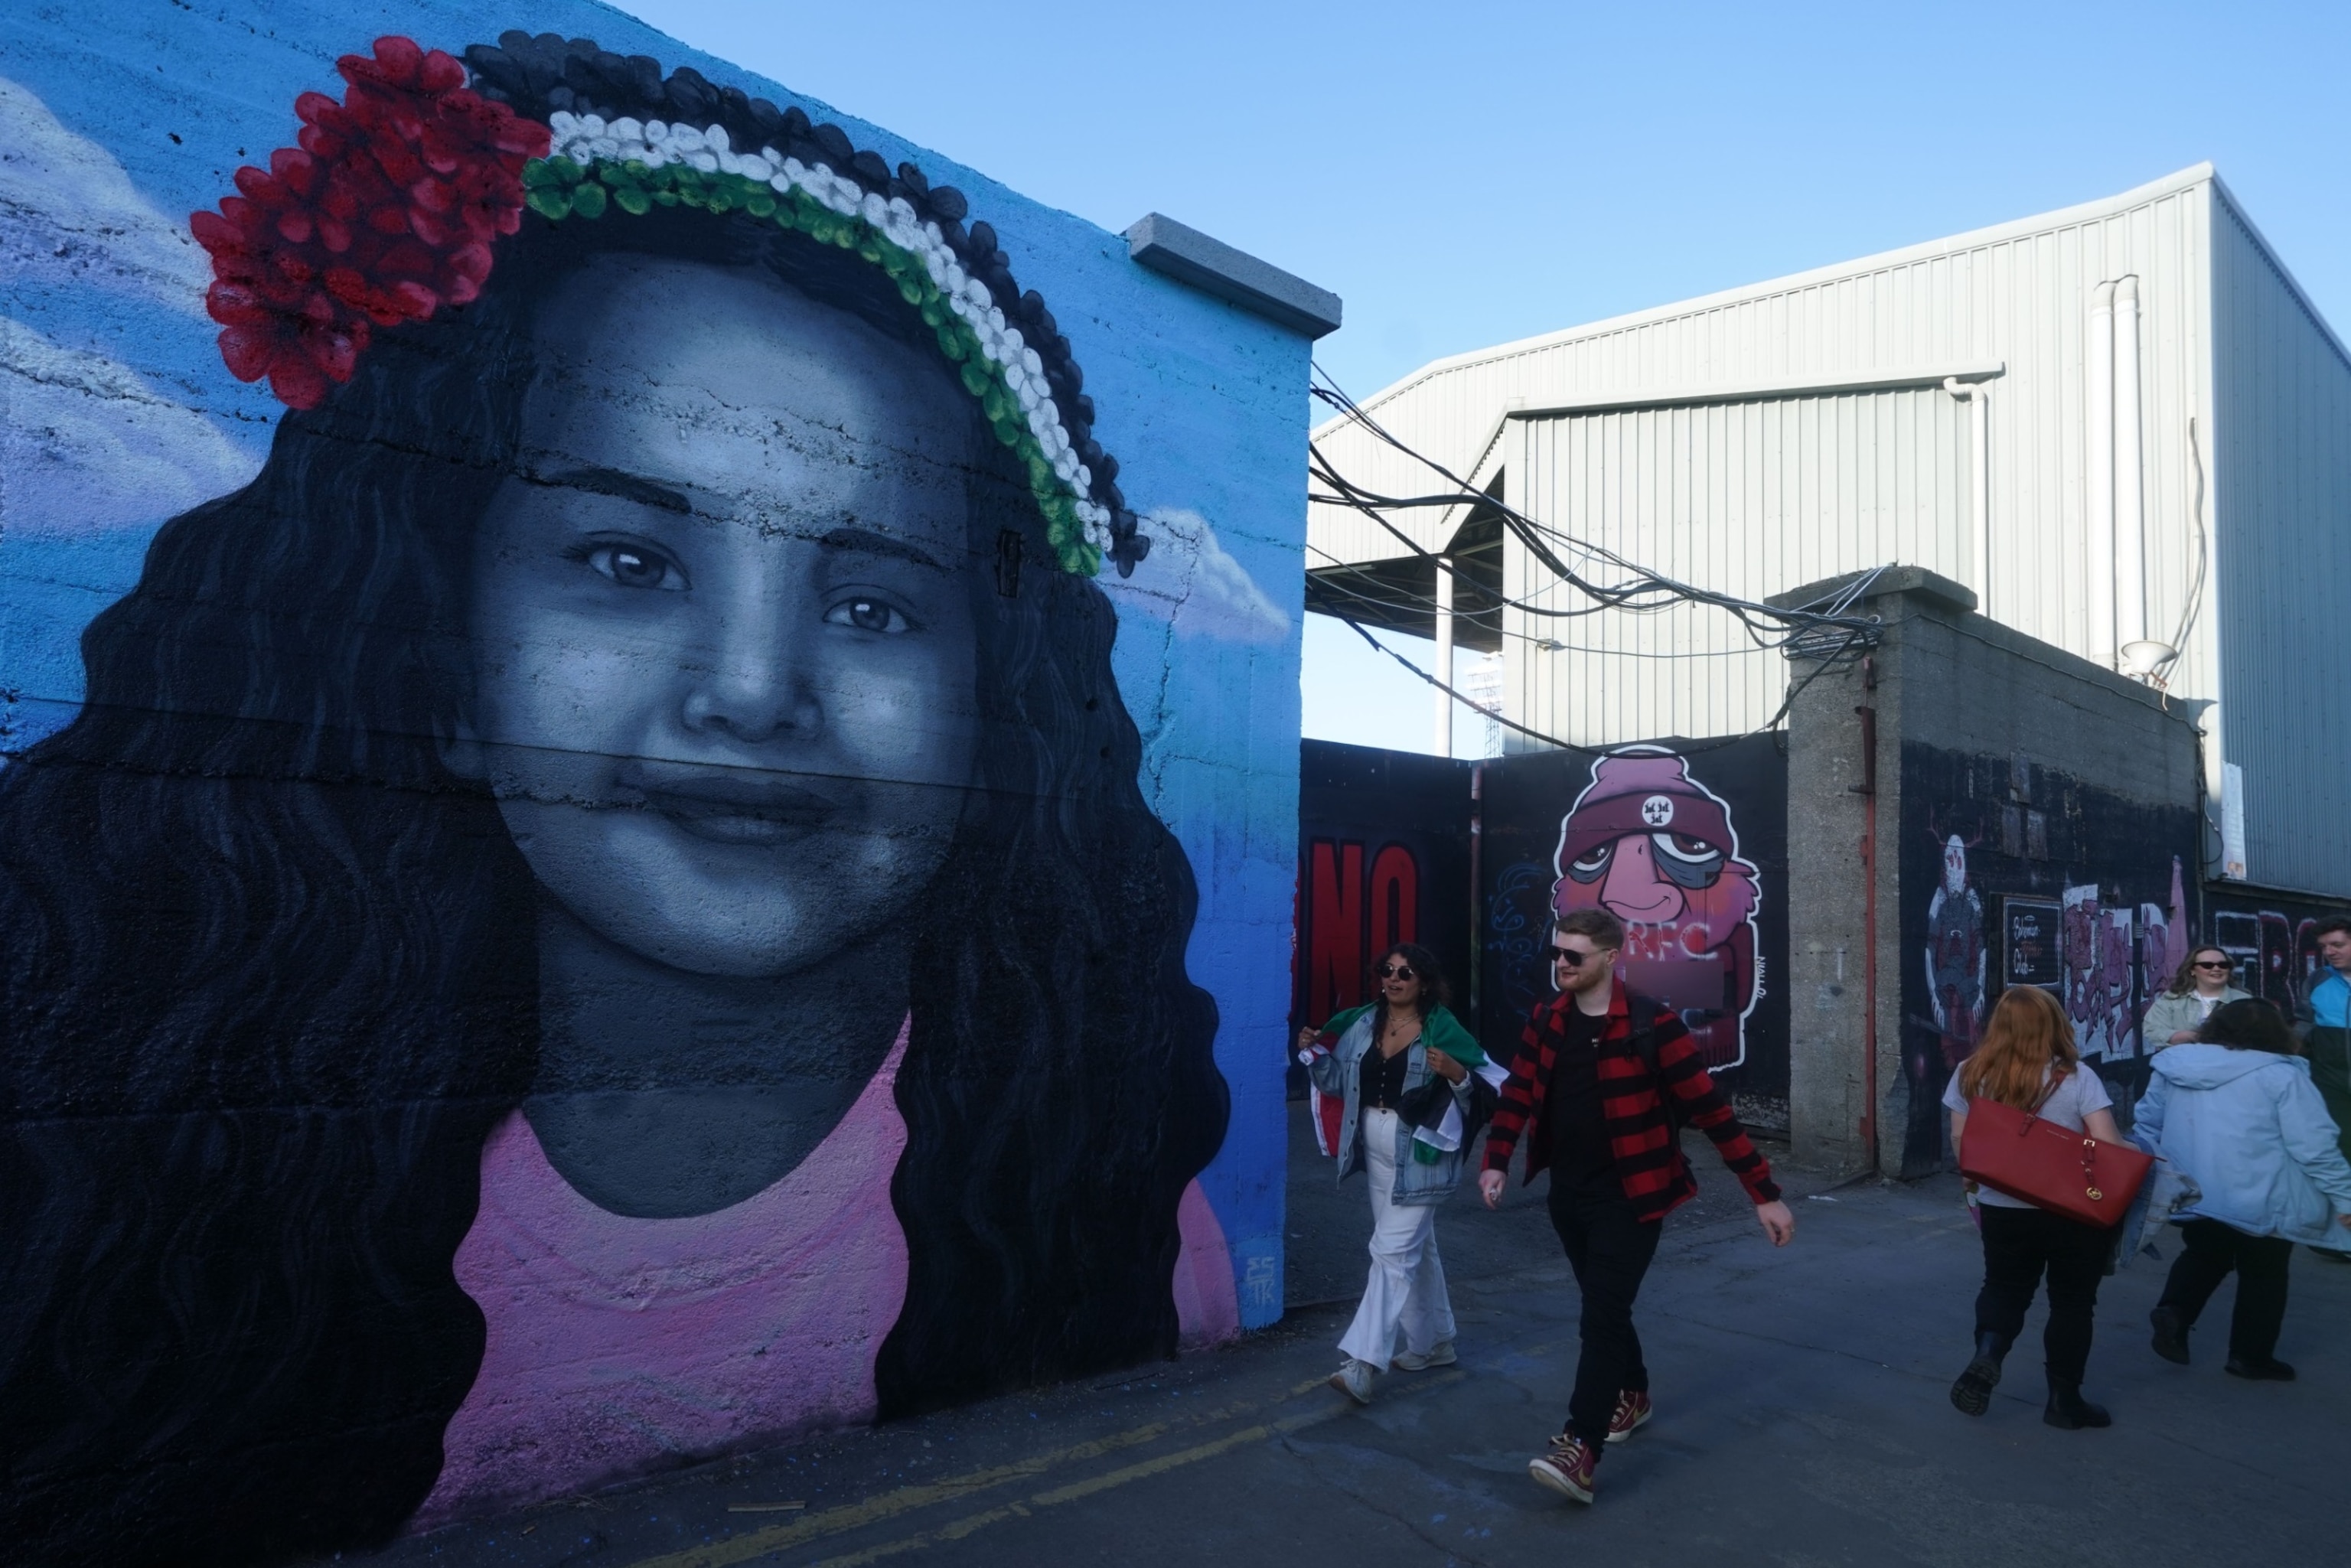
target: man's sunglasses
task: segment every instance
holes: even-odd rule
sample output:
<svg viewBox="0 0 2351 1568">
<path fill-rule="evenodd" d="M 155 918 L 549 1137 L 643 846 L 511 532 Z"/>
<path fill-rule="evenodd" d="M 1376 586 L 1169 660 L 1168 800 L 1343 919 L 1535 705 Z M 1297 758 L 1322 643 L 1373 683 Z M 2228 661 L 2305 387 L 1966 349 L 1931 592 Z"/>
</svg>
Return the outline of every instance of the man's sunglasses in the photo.
<svg viewBox="0 0 2351 1568">
<path fill-rule="evenodd" d="M 1550 951 L 1554 961 L 1573 967 L 1580 967 L 1586 959 L 1597 956 L 1597 952 L 1586 953 L 1554 946 Z"/>
<path fill-rule="evenodd" d="M 1416 972 L 1408 964 L 1384 963 L 1378 967 L 1376 973 L 1381 979 L 1393 979 L 1410 980 L 1416 977 Z"/>
</svg>

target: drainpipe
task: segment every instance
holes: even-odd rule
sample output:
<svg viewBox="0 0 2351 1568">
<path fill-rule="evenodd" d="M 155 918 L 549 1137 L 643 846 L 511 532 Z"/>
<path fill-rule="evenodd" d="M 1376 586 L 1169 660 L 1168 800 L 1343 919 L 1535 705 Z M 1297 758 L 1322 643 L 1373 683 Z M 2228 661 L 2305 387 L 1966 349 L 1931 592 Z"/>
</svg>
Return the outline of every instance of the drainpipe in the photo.
<svg viewBox="0 0 2351 1568">
<path fill-rule="evenodd" d="M 1878 1122 L 1878 1092 L 1876 859 L 1876 712 L 1874 703 L 1876 678 L 1873 654 L 1865 654 L 1862 664 L 1865 702 L 1855 709 L 1861 722 L 1862 783 L 1849 788 L 1864 799 L 1865 821 L 1861 846 L 1865 901 L 1864 962 L 1864 1082 L 1865 1103 L 1859 1128 L 1872 1175 L 1882 1171 Z"/>
<path fill-rule="evenodd" d="M 1963 382 L 1950 376 L 1942 383 L 1947 392 L 1970 402 L 1971 435 L 1971 510 L 1970 514 L 1972 580 L 1979 600 L 1978 612 L 1990 615 L 1989 583 L 1991 546 L 1990 541 L 1988 434 L 1990 386 L 1987 382 Z"/>
<path fill-rule="evenodd" d="M 1452 697 L 1447 688 L 1453 685 L 1454 604 L 1455 587 L 1453 563 L 1448 557 L 1437 557 L 1435 636 L 1437 686 L 1434 690 L 1434 754 L 1447 758 L 1452 756 Z"/>
<path fill-rule="evenodd" d="M 2115 284 L 2113 328 L 2113 482 L 2116 542 L 2114 559 L 2116 613 L 2114 648 L 2118 650 L 2147 638 L 2142 448 L 2138 278 L 2127 275 Z"/>
<path fill-rule="evenodd" d="M 2117 647 L 2115 614 L 2116 509 L 2115 505 L 2115 284 L 2102 281 L 2092 290 L 2085 362 L 2085 533 L 2088 622 L 2085 652 L 2094 661 L 2112 667 Z"/>
</svg>

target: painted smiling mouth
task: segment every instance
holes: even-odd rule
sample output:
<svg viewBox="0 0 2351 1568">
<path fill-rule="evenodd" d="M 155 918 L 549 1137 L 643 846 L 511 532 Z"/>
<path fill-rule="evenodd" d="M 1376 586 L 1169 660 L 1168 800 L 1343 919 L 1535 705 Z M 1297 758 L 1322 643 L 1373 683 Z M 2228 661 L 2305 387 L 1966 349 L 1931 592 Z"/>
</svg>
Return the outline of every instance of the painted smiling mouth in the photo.
<svg viewBox="0 0 2351 1568">
<path fill-rule="evenodd" d="M 838 812 L 834 803 L 812 792 L 772 780 L 719 776 L 669 780 L 643 785 L 646 806 L 687 833 L 712 842 L 770 847 L 795 841 L 826 825 Z"/>
</svg>

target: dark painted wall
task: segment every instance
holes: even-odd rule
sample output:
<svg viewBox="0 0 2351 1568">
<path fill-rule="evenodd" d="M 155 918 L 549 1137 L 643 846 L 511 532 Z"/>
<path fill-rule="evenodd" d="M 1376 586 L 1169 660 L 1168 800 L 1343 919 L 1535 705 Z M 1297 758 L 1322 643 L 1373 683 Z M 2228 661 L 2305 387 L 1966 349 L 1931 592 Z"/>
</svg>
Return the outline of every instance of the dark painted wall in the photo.
<svg viewBox="0 0 2351 1568">
<path fill-rule="evenodd" d="M 1469 963 L 1474 948 L 1470 889 L 1471 762 L 1309 739 L 1301 743 L 1297 919 L 1290 1031 L 1369 999 L 1368 968 L 1388 945 L 1414 941 L 1437 954 L 1453 986 L 1455 1011 L 1471 1022 Z M 1303 1092 L 1303 1071 L 1292 1065 L 1293 1089 Z"/>
<path fill-rule="evenodd" d="M 1488 1040 L 1514 1040 L 1531 1007 L 1553 993 L 1544 948 L 1554 913 L 1589 904 L 1609 907 L 1627 923 L 1627 983 L 1683 1009 L 1711 1068 L 1761 1125 L 1784 1124 L 1789 1073 L 1786 966 L 1787 768 L 1776 737 L 1765 735 L 1729 742 L 1674 741 L 1622 747 L 1605 755 L 1559 751 L 1508 758 L 1484 765 L 1481 793 L 1483 933 L 1481 1026 Z"/>
<path fill-rule="evenodd" d="M 2351 905 L 2304 894 L 2216 881 L 2206 884 L 2201 925 L 2202 940 L 2221 946 L 2238 963 L 2233 983 L 2290 1011 L 2301 997 L 2311 977 L 2325 966 L 2317 955 L 2315 927 L 2321 918 L 2351 913 Z"/>
<path fill-rule="evenodd" d="M 1973 1049 L 1991 1004 L 2010 984 L 2042 984 L 2064 999 L 2082 1051 L 2126 1106 L 2145 1080 L 2138 1019 L 2183 957 L 2193 925 L 2184 880 L 2199 842 L 2193 805 L 2156 805 L 2131 800 L 2032 758 L 1946 750 L 1913 740 L 1900 750 L 1901 1069 L 1910 1090 L 1907 1122 L 1895 1136 L 1905 1177 L 1930 1173 L 1947 1160 L 1948 1126 L 1938 1103 L 1952 1071 Z"/>
</svg>

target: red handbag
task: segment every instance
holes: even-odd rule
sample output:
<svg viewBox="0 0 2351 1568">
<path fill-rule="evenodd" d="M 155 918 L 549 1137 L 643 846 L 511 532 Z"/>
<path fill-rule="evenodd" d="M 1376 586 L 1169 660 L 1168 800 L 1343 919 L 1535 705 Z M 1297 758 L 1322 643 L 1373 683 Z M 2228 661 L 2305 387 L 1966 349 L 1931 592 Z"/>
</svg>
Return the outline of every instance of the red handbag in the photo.
<svg viewBox="0 0 2351 1568">
<path fill-rule="evenodd" d="M 2105 1143 L 1996 1101 L 1971 1098 L 1959 1152 L 1959 1173 L 1980 1185 L 2085 1224 L 2103 1228 L 2120 1226 L 2154 1162 L 2152 1156 L 2130 1145 Z"/>
</svg>

